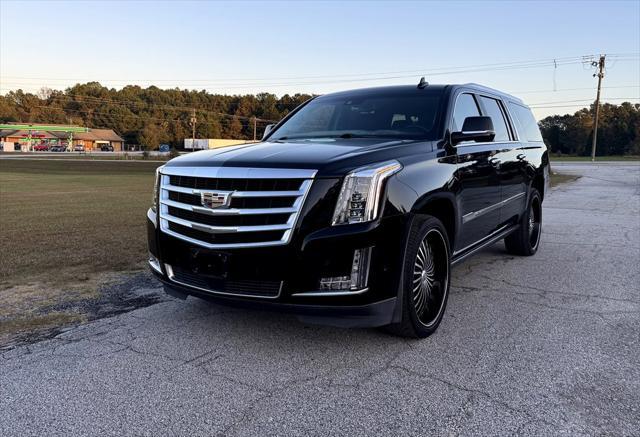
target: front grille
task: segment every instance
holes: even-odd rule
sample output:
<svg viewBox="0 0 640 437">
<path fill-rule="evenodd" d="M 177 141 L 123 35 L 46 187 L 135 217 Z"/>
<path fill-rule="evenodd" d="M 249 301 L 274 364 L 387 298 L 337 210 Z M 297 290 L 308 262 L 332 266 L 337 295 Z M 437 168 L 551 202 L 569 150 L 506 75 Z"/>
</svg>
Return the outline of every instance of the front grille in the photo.
<svg viewBox="0 0 640 437">
<path fill-rule="evenodd" d="M 211 248 L 253 247 L 288 244 L 298 216 L 315 174 L 315 170 L 238 168 L 234 167 L 166 167 L 161 170 L 161 183 L 159 196 L 160 212 L 160 229 L 165 233 L 201 246 Z M 209 200 L 203 204 L 202 198 Z"/>
<path fill-rule="evenodd" d="M 267 214 L 245 215 L 233 215 L 229 216 L 219 215 L 206 215 L 197 213 L 183 209 L 173 207 L 169 207 L 168 212 L 171 216 L 197 223 L 215 226 L 240 227 L 243 226 L 260 226 L 276 224 L 286 224 L 291 214 Z"/>
<path fill-rule="evenodd" d="M 255 243 L 264 243 L 281 240 L 285 232 L 281 230 L 275 231 L 267 231 L 246 233 L 228 234 L 221 233 L 217 234 L 201 231 L 188 227 L 169 222 L 167 230 L 179 235 L 189 238 L 208 245 L 215 245 L 224 246 L 236 243 L 240 244 Z"/>
<path fill-rule="evenodd" d="M 287 197 L 258 197 L 232 198 L 231 201 L 230 208 L 277 208 L 292 207 L 297 197 L 293 196 L 289 196 Z M 191 205 L 201 206 L 201 199 L 199 195 L 171 191 L 168 198 L 170 200 Z"/>
<path fill-rule="evenodd" d="M 255 297 L 274 298 L 278 296 L 282 285 L 282 281 L 248 280 L 228 280 L 220 278 L 193 273 L 178 267 L 167 266 L 170 279 L 178 283 L 196 288 L 205 291 L 218 294 L 226 294 Z"/>
<path fill-rule="evenodd" d="M 254 178 L 231 179 L 227 178 L 208 178 L 185 176 L 169 176 L 170 185 L 196 189 L 235 191 L 293 191 L 297 190 L 305 179 L 292 178 L 294 179 L 276 179 Z"/>
</svg>

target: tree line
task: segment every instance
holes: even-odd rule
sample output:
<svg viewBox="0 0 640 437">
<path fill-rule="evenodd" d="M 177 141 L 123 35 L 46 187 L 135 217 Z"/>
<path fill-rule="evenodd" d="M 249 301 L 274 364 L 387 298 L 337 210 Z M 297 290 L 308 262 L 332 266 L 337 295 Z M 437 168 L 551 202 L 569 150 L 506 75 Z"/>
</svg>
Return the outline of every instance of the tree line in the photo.
<svg viewBox="0 0 640 437">
<path fill-rule="evenodd" d="M 640 156 L 640 104 L 625 102 L 619 105 L 606 103 L 600 106 L 597 136 L 597 155 L 601 156 L 622 155 Z M 541 132 L 546 144 L 553 153 L 560 154 L 583 156 L 590 156 L 593 136 L 594 104 L 590 108 L 581 109 L 573 114 L 548 116 L 539 122 Z"/>
<path fill-rule="evenodd" d="M 181 149 L 184 139 L 193 137 L 191 121 L 195 109 L 195 138 L 210 138 L 253 139 L 255 118 L 256 135 L 259 139 L 267 124 L 278 121 L 299 105 L 314 96 L 306 94 L 284 95 L 278 98 L 275 94 L 263 93 L 252 95 L 219 95 L 197 90 L 163 89 L 153 86 L 146 88 L 127 86 L 119 90 L 105 87 L 95 81 L 76 85 L 63 91 L 44 88 L 36 93 L 26 93 L 21 90 L 11 91 L 0 97 L 0 122 L 28 122 L 83 125 L 88 127 L 112 129 L 126 140 L 127 144 L 139 144 L 155 150 L 160 144 L 167 144 Z"/>
<path fill-rule="evenodd" d="M 286 94 L 281 97 L 268 93 L 252 95 L 221 95 L 195 90 L 163 89 L 153 86 L 146 88 L 130 85 L 118 90 L 105 87 L 96 81 L 83 84 L 78 84 L 63 91 L 44 88 L 34 94 L 19 90 L 0 95 L 0 122 L 29 122 L 84 125 L 89 127 L 114 129 L 129 144 L 141 144 L 153 149 L 165 143 L 178 148 L 182 147 L 184 138 L 192 137 L 191 119 L 195 110 L 195 138 L 212 138 L 253 139 L 255 118 L 256 135 L 259 139 L 267 124 L 280 120 L 296 107 L 313 96 L 306 94 Z M 598 134 L 598 155 L 640 155 L 640 105 L 626 102 L 619 105 L 604 103 L 600 110 Z M 593 129 L 593 105 L 572 114 L 548 116 L 539 122 L 543 138 L 553 153 L 572 155 L 586 155 L 590 154 Z"/>
</svg>

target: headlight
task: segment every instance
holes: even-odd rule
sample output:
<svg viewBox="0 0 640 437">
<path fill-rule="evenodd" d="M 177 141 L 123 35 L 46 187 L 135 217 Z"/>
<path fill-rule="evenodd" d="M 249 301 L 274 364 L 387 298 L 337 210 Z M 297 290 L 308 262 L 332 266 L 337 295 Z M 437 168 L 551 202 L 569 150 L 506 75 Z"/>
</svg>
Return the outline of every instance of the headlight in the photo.
<svg viewBox="0 0 640 437">
<path fill-rule="evenodd" d="M 153 194 L 152 204 L 152 208 L 151 209 L 155 212 L 157 212 L 158 200 L 159 190 L 160 180 L 161 176 L 160 171 L 163 167 L 164 166 L 161 166 L 156 169 L 155 176 L 155 180 Z"/>
<path fill-rule="evenodd" d="M 403 167 L 396 161 L 388 161 L 359 168 L 347 174 L 343 183 L 333 216 L 332 225 L 368 222 L 376 219 L 379 213 L 380 198 L 384 182 L 388 177 L 397 172 Z"/>
</svg>

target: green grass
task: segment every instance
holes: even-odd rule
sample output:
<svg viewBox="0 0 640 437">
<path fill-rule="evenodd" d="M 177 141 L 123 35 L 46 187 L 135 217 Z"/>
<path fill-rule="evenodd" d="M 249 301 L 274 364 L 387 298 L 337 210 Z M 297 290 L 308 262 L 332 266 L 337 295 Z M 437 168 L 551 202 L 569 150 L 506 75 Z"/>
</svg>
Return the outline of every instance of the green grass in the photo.
<svg viewBox="0 0 640 437">
<path fill-rule="evenodd" d="M 115 162 L 38 160 L 0 160 L 0 277 L 0 289 L 34 280 L 50 283 L 66 282 L 69 278 L 81 278 L 92 273 L 133 269 L 141 266 L 146 254 L 146 234 L 145 230 L 146 210 L 150 204 L 155 168 L 162 163 L 113 161 Z"/>
<path fill-rule="evenodd" d="M 79 160 L 19 160 L 1 159 L 0 167 L 0 347 L 38 338 L 61 327 L 87 321 L 90 310 L 82 304 L 99 300 L 101 286 L 114 280 L 121 273 L 145 268 L 147 248 L 146 235 L 146 211 L 151 202 L 155 169 L 162 162 L 143 162 Z"/>
</svg>

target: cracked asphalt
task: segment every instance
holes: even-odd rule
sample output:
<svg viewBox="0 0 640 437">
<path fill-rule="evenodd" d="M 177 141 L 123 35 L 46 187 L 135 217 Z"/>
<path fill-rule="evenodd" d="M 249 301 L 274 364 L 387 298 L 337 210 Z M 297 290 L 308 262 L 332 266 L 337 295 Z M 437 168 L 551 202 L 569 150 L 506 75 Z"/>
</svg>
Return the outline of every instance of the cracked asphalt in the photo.
<svg viewBox="0 0 640 437">
<path fill-rule="evenodd" d="M 561 172 L 582 175 L 578 181 L 557 187 L 545 200 L 542 246 L 532 259 L 509 256 L 500 243 L 455 268 L 448 309 L 438 332 L 424 341 L 407 341 L 376 330 L 346 330 L 305 325 L 288 316 L 226 308 L 195 299 L 168 301 L 77 327 L 46 341 L 9 350 L 0 355 L 0 435 L 402 435 L 640 435 L 640 165 L 579 165 L 554 165 Z"/>
</svg>

